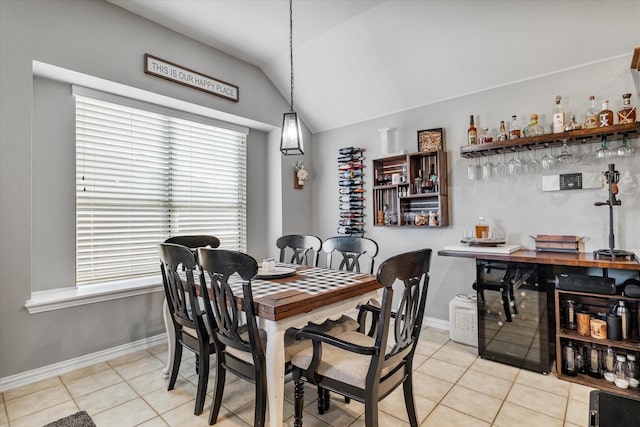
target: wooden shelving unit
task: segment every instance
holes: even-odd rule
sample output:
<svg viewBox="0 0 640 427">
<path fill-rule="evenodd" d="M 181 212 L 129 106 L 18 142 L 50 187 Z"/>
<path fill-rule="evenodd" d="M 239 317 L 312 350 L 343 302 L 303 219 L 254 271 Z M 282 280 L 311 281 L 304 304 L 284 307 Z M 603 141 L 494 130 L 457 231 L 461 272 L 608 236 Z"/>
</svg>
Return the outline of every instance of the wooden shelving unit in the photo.
<svg viewBox="0 0 640 427">
<path fill-rule="evenodd" d="M 563 309 L 563 305 L 566 300 L 570 299 L 581 305 L 584 310 L 592 314 L 599 312 L 607 312 L 611 303 L 617 301 L 625 301 L 640 307 L 640 299 L 627 297 L 619 295 L 607 295 L 555 289 L 556 342 L 556 368 L 558 378 L 595 388 L 606 390 L 636 398 L 640 398 L 640 388 L 621 389 L 605 379 L 594 378 L 586 374 L 579 374 L 575 376 L 566 375 L 563 371 L 564 360 L 563 347 L 569 341 L 574 342 L 574 347 L 594 344 L 599 348 L 605 349 L 610 346 L 616 354 L 620 353 L 625 355 L 629 353 L 635 354 L 637 359 L 640 360 L 640 343 L 638 339 L 638 325 L 632 325 L 636 319 L 632 319 L 631 331 L 632 331 L 631 339 L 621 341 L 606 339 L 599 339 L 588 336 L 578 335 L 575 330 L 565 328 L 566 320 Z"/>
<path fill-rule="evenodd" d="M 556 133 L 547 134 L 528 138 L 521 138 L 513 140 L 474 145 L 461 146 L 460 151 L 460 156 L 467 158 L 473 158 L 496 154 L 543 149 L 560 146 L 566 141 L 568 146 L 589 143 L 601 143 L 602 136 L 606 136 L 609 143 L 613 141 L 622 140 L 625 134 L 630 138 L 637 138 L 640 133 L 640 122 L 627 124 L 617 125 L 592 129 L 585 129 Z"/>
<path fill-rule="evenodd" d="M 445 151 L 437 151 L 420 152 L 391 156 L 373 160 L 374 179 L 373 196 L 373 213 L 375 226 L 405 227 L 425 228 L 449 226 L 447 163 L 447 156 Z M 437 223 L 429 226 L 428 217 L 423 225 L 416 225 L 415 216 L 420 215 L 429 215 L 430 212 L 437 216 Z M 400 175 L 400 181 L 396 183 L 389 182 L 394 173 Z M 384 211 L 391 213 L 391 218 L 384 218 Z M 432 173 L 437 176 L 436 180 L 429 178 Z"/>
</svg>

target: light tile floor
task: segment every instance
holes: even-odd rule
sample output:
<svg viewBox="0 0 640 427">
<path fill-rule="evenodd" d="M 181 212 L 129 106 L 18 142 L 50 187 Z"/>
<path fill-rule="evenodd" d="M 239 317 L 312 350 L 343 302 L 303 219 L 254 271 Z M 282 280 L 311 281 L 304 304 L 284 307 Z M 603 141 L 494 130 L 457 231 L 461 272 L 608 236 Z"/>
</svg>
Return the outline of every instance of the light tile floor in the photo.
<svg viewBox="0 0 640 427">
<path fill-rule="evenodd" d="M 432 427 L 479 426 L 518 427 L 573 427 L 586 425 L 588 418 L 588 401 L 590 388 L 557 379 L 554 375 L 547 376 L 478 358 L 476 348 L 449 341 L 448 331 L 425 327 L 415 356 L 414 391 L 420 426 Z M 202 416 L 193 416 L 197 379 L 195 372 L 195 358 L 187 350 L 181 366 L 181 374 L 173 391 L 167 391 L 167 380 L 161 374 L 167 354 L 167 346 L 161 345 L 12 390 L 0 393 L 0 427 L 37 427 L 80 410 L 86 410 L 98 426 L 142 426 L 147 427 L 166 426 L 187 427 L 207 426 L 210 393 Z M 353 401 L 346 405 L 339 396 L 332 394 L 332 408 L 321 417 L 316 411 L 315 388 L 307 387 L 304 426 L 364 426 L 363 405 Z M 250 426 L 253 420 L 253 385 L 229 374 L 218 426 Z M 380 404 L 380 426 L 408 426 L 402 391 L 398 389 Z M 293 425 L 293 385 L 290 381 L 285 387 L 285 425 Z"/>
</svg>

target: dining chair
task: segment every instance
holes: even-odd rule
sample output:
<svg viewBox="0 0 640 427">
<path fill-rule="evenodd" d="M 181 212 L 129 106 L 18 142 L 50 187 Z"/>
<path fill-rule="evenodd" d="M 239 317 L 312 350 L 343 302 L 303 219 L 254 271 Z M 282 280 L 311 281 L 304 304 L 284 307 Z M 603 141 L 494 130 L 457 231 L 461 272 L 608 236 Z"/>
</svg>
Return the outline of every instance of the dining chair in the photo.
<svg viewBox="0 0 640 427">
<path fill-rule="evenodd" d="M 377 279 L 383 289 L 382 302 L 378 309 L 370 308 L 380 318 L 373 337 L 355 330 L 332 336 L 304 327 L 295 334 L 296 338 L 313 342 L 312 348 L 303 350 L 292 358 L 292 374 L 294 381 L 295 415 L 294 426 L 301 426 L 304 403 L 304 381 L 364 403 L 365 407 L 365 426 L 378 427 L 378 403 L 399 386 L 403 386 L 405 404 L 410 425 L 416 427 L 418 423 L 416 415 L 412 381 L 413 358 L 420 333 L 425 309 L 429 280 L 429 272 L 432 249 L 423 249 L 394 256 L 383 262 L 378 269 Z M 397 280 L 403 284 L 401 294 L 394 305 L 394 284 Z"/>
<path fill-rule="evenodd" d="M 279 237 L 276 242 L 276 245 L 280 251 L 279 258 L 279 262 L 285 262 L 285 256 L 286 252 L 291 252 L 292 256 L 288 262 L 292 264 L 303 265 L 309 265 L 309 251 L 313 251 L 312 266 L 317 267 L 318 264 L 319 254 L 322 247 L 322 241 L 318 236 L 310 235 L 293 234 Z"/>
<path fill-rule="evenodd" d="M 378 250 L 378 244 L 373 240 L 368 238 L 356 236 L 334 236 L 326 239 L 322 245 L 322 251 L 326 253 L 325 268 L 334 268 L 334 255 L 340 254 L 342 256 L 335 263 L 338 270 L 361 272 L 362 268 L 361 263 L 361 258 L 364 254 L 366 258 L 368 267 L 367 272 L 373 275 L 375 260 Z M 372 316 L 367 317 L 368 312 L 364 307 L 360 307 L 357 321 L 346 315 L 335 321 L 328 320 L 334 330 L 342 332 L 349 330 L 355 330 L 360 328 L 362 332 L 366 327 L 370 327 L 372 332 L 376 325 L 376 318 Z M 328 389 L 322 389 L 319 385 L 318 390 L 318 411 L 321 415 L 330 408 L 330 393 Z M 345 396 L 345 402 L 349 403 L 349 398 Z"/>
<path fill-rule="evenodd" d="M 374 259 L 378 252 L 378 244 L 373 240 L 368 238 L 355 236 L 338 236 L 327 238 L 322 244 L 322 251 L 326 253 L 326 262 L 325 267 L 332 268 L 334 255 L 338 253 L 342 256 L 339 260 L 339 264 L 337 269 L 350 271 L 361 272 L 361 256 L 365 255 L 369 266 L 367 270 L 369 274 L 373 274 L 375 261 Z"/>
<path fill-rule="evenodd" d="M 195 250 L 199 247 L 207 247 L 216 248 L 220 246 L 220 241 L 217 237 L 210 235 L 180 235 L 170 237 L 163 242 L 165 243 L 176 244 L 184 246 L 190 249 L 195 253 Z M 204 378 L 208 379 L 208 371 L 205 377 L 200 377 L 200 356 L 197 352 L 195 356 L 196 360 L 195 366 L 196 372 L 199 378 Z M 177 336 L 171 346 L 175 349 L 178 345 Z M 173 363 L 180 365 L 181 361 L 174 358 Z"/>
<path fill-rule="evenodd" d="M 167 390 L 173 390 L 178 375 L 183 347 L 195 353 L 198 357 L 198 382 L 194 414 L 198 416 L 202 413 L 206 396 L 209 372 L 209 356 L 215 352 L 215 347 L 206 313 L 201 306 L 196 290 L 194 278 L 194 272 L 197 268 L 196 257 L 193 251 L 185 246 L 169 243 L 163 243 L 158 246 L 165 294 L 177 342 L 174 348 L 174 360 Z M 186 282 L 182 280 L 186 277 Z"/>
<path fill-rule="evenodd" d="M 227 371 L 255 384 L 255 401 L 254 426 L 264 426 L 265 422 L 267 387 L 265 350 L 266 344 L 266 332 L 258 328 L 253 298 L 251 280 L 257 274 L 258 266 L 254 258 L 241 252 L 220 249 L 198 248 L 198 262 L 200 266 L 200 288 L 209 292 L 202 292 L 206 309 L 216 325 L 213 335 L 217 352 L 216 363 L 216 378 L 209 418 L 209 425 L 216 423 L 223 397 L 225 381 Z M 289 371 L 291 356 L 310 345 L 285 335 L 285 371 Z M 241 281 L 241 290 L 229 283 L 230 276 L 238 276 Z"/>
</svg>

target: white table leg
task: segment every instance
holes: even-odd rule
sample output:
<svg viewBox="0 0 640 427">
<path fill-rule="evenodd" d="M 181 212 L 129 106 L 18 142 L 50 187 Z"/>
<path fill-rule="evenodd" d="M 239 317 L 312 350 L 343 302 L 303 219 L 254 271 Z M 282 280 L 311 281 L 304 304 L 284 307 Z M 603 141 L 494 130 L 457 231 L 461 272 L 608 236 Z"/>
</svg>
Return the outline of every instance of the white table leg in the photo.
<svg viewBox="0 0 640 427">
<path fill-rule="evenodd" d="M 271 427 L 282 426 L 283 422 L 284 392 L 284 365 L 285 361 L 284 350 L 284 331 L 279 329 L 276 323 L 271 321 L 265 321 L 264 326 L 267 334 L 266 363 L 266 375 L 268 395 L 269 420 Z"/>
<path fill-rule="evenodd" d="M 167 378 L 170 374 L 173 366 L 174 360 L 173 360 L 175 348 L 174 349 L 175 339 L 175 331 L 172 324 L 171 315 L 166 298 L 164 299 L 163 306 L 163 317 L 166 333 L 167 331 L 168 349 L 168 354 L 166 367 L 162 370 L 163 378 Z"/>
</svg>

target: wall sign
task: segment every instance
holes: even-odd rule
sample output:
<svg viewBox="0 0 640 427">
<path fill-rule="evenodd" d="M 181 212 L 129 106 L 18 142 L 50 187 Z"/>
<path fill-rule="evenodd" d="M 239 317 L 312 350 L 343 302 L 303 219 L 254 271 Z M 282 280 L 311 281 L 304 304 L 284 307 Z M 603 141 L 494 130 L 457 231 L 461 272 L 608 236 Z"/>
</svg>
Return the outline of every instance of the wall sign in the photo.
<svg viewBox="0 0 640 427">
<path fill-rule="evenodd" d="M 144 60 L 145 64 L 144 69 L 145 73 L 171 81 L 236 102 L 239 102 L 239 90 L 238 86 L 225 82 L 156 57 L 149 54 L 144 54 Z"/>
</svg>

